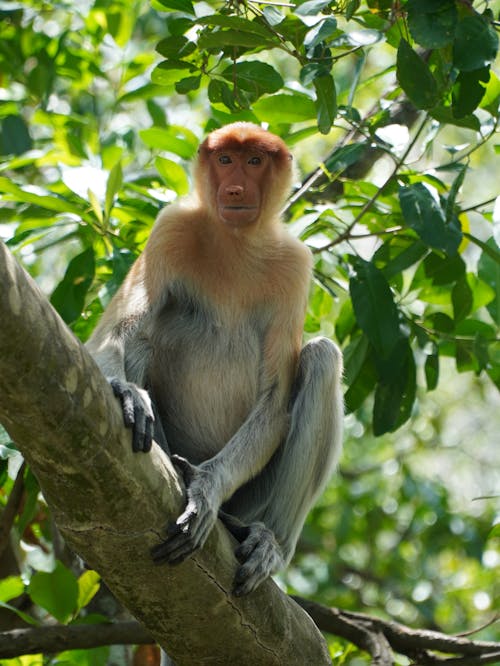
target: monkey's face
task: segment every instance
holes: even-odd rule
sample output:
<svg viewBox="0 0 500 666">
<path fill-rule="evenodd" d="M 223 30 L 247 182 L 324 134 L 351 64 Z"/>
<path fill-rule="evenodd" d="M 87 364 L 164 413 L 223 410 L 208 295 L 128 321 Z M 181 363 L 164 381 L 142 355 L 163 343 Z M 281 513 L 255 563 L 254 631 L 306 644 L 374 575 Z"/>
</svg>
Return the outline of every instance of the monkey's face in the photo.
<svg viewBox="0 0 500 666">
<path fill-rule="evenodd" d="M 257 221 L 261 212 L 264 188 L 266 187 L 266 178 L 270 170 L 270 158 L 268 154 L 255 149 L 242 149 L 238 150 L 224 150 L 218 151 L 211 155 L 211 168 L 216 182 L 216 205 L 220 220 L 229 226 L 240 227 L 251 225 Z"/>
</svg>

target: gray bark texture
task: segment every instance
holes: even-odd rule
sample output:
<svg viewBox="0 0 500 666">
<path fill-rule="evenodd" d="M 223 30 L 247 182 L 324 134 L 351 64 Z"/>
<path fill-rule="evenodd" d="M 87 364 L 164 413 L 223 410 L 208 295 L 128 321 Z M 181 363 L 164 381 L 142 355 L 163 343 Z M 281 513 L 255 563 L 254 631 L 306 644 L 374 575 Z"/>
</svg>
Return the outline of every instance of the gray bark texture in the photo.
<svg viewBox="0 0 500 666">
<path fill-rule="evenodd" d="M 150 455 L 132 453 L 130 433 L 123 426 L 121 411 L 112 391 L 90 356 L 58 316 L 34 282 L 11 255 L 5 245 L 0 243 L 0 420 L 35 473 L 58 526 L 70 547 L 98 572 L 114 594 L 180 666 L 199 664 L 317 666 L 332 664 L 324 640 L 309 616 L 271 581 L 266 581 L 255 593 L 239 599 L 230 593 L 236 566 L 231 538 L 219 522 L 204 548 L 178 567 L 153 565 L 148 551 L 163 537 L 165 525 L 177 516 L 183 506 L 183 491 L 177 475 L 166 455 L 155 445 Z"/>
</svg>

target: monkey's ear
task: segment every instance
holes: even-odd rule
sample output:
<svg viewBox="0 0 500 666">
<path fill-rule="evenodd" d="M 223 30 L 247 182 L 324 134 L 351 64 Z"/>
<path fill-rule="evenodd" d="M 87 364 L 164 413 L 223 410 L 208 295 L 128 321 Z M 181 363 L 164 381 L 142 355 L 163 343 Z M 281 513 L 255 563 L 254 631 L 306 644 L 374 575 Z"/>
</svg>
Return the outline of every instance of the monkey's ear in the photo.
<svg viewBox="0 0 500 666">
<path fill-rule="evenodd" d="M 291 161 L 293 161 L 293 156 L 290 152 L 288 155 L 288 159 Z"/>
</svg>

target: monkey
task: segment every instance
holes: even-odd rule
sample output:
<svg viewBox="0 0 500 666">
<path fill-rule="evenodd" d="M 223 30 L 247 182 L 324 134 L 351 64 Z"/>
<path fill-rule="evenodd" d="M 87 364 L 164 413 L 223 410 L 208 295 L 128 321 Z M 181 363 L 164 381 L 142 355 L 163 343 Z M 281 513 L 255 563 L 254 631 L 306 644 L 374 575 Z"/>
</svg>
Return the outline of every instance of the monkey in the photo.
<svg viewBox="0 0 500 666">
<path fill-rule="evenodd" d="M 166 529 L 166 538 L 150 551 L 155 564 L 178 564 L 202 547 L 219 517 L 239 542 L 235 552 L 239 562 L 232 591 L 237 595 L 248 594 L 291 561 L 307 512 L 323 490 L 337 462 L 342 445 L 343 403 L 341 394 L 342 356 L 338 347 L 326 337 L 315 337 L 302 347 L 302 336 L 312 270 L 311 250 L 287 231 L 280 214 L 293 182 L 292 158 L 283 139 L 252 123 L 238 122 L 216 129 L 201 143 L 193 169 L 193 193 L 163 208 L 144 247 L 86 345 L 121 402 L 125 427 L 132 429 L 132 447 L 135 452 L 149 452 L 154 440 L 166 451 L 181 474 L 186 488 L 186 505 L 178 519 Z"/>
</svg>

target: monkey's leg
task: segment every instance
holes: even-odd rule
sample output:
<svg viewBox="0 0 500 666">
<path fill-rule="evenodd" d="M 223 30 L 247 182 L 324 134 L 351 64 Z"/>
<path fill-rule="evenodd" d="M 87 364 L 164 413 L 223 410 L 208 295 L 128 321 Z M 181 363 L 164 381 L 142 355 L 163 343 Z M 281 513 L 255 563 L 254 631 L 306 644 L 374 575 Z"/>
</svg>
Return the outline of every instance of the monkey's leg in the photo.
<svg viewBox="0 0 500 666">
<path fill-rule="evenodd" d="M 291 559 L 307 513 L 324 488 L 339 457 L 342 441 L 343 406 L 341 392 L 342 356 L 336 345 L 326 338 L 316 338 L 304 346 L 300 356 L 297 376 L 290 403 L 290 426 L 286 439 L 263 471 L 257 477 L 238 491 L 224 507 L 224 511 L 250 523 L 247 528 L 249 535 L 239 532 L 244 539 L 237 551 L 237 556 L 244 561 L 237 574 L 235 593 L 244 594 L 254 589 L 267 577 Z"/>
</svg>

